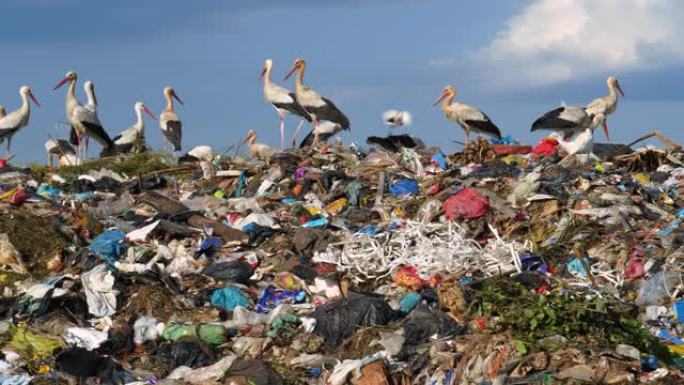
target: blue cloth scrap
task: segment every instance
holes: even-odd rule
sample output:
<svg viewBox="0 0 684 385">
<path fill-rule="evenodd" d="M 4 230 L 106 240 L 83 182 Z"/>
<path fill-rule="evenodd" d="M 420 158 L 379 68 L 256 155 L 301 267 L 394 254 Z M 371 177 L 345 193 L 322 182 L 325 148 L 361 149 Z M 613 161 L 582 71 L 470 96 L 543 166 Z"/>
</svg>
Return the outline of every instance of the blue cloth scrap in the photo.
<svg viewBox="0 0 684 385">
<path fill-rule="evenodd" d="M 418 307 L 422 300 L 421 294 L 413 293 L 409 293 L 401 299 L 399 303 L 402 314 L 408 314 L 413 310 Z"/>
<path fill-rule="evenodd" d="M 234 287 L 226 287 L 228 288 L 218 289 L 213 292 L 211 296 L 211 305 L 232 311 L 238 306 L 249 308 L 249 301 L 240 290 Z"/>
<path fill-rule="evenodd" d="M 101 259 L 105 261 L 110 265 L 114 264 L 122 254 L 125 248 L 125 233 L 117 230 L 113 231 L 106 231 L 95 238 L 88 248 L 91 251 Z"/>
<path fill-rule="evenodd" d="M 402 196 L 409 196 L 416 195 L 419 189 L 418 182 L 414 180 L 410 179 L 402 179 L 394 182 L 389 186 L 388 191 L 391 195 L 395 197 Z"/>
</svg>

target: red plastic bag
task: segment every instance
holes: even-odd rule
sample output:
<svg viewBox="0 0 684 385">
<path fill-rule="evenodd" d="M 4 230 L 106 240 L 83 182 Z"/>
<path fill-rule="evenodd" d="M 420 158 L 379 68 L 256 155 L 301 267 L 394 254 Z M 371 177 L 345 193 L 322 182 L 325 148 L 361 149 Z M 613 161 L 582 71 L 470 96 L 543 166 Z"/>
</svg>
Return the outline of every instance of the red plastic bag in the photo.
<svg viewBox="0 0 684 385">
<path fill-rule="evenodd" d="M 23 189 L 18 189 L 8 200 L 10 204 L 17 206 L 19 206 L 23 204 L 28 198 L 28 196 L 27 192 Z"/>
<path fill-rule="evenodd" d="M 0 158 L 0 168 L 3 168 L 7 166 L 7 160 Z"/>
<path fill-rule="evenodd" d="M 543 157 L 552 155 L 557 152 L 558 141 L 552 138 L 547 137 L 542 139 L 538 145 L 533 148 L 531 153 L 533 158 Z"/>
<path fill-rule="evenodd" d="M 637 258 L 632 257 L 628 262 L 624 272 L 624 278 L 636 278 L 641 277 L 645 275 L 645 271 L 643 263 Z"/>
<path fill-rule="evenodd" d="M 462 218 L 470 219 L 482 217 L 486 214 L 490 204 L 488 199 L 478 194 L 474 189 L 468 188 L 461 190 L 446 200 L 443 205 L 446 217 L 448 220 Z"/>
</svg>

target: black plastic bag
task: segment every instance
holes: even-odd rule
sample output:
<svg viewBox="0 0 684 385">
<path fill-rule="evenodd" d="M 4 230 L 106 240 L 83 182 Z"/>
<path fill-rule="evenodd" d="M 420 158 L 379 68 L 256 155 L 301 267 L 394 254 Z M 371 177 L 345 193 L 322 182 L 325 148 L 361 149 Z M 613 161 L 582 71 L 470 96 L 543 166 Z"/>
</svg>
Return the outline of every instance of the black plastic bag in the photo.
<svg viewBox="0 0 684 385">
<path fill-rule="evenodd" d="M 432 310 L 423 303 L 409 314 L 404 324 L 404 349 L 422 344 L 428 341 L 431 336 L 436 335 L 440 338 L 461 334 L 464 328 L 451 318 L 445 313 L 439 310 Z"/>
<path fill-rule="evenodd" d="M 217 361 L 216 356 L 208 345 L 199 340 L 188 338 L 183 338 L 171 343 L 165 343 L 160 346 L 157 354 L 160 360 L 169 372 L 180 366 L 186 366 L 194 369 L 197 368 L 211 365 Z"/>
<path fill-rule="evenodd" d="M 227 281 L 246 284 L 254 272 L 251 266 L 245 262 L 237 260 L 233 261 L 216 263 L 205 268 L 201 273 L 217 280 Z"/>
<path fill-rule="evenodd" d="M 331 350 L 339 346 L 342 340 L 354 334 L 356 327 L 361 326 L 386 325 L 394 316 L 394 312 L 384 299 L 385 298 L 355 293 L 350 293 L 347 297 L 325 305 L 318 307 L 312 315 L 316 320 L 316 326 L 314 332 L 325 338 L 325 346 Z"/>
<path fill-rule="evenodd" d="M 248 360 L 236 359 L 226 374 L 227 377 L 234 376 L 245 376 L 248 380 L 250 384 L 259 385 L 283 385 L 283 380 L 279 373 L 274 370 L 267 362 L 260 360 Z"/>
</svg>

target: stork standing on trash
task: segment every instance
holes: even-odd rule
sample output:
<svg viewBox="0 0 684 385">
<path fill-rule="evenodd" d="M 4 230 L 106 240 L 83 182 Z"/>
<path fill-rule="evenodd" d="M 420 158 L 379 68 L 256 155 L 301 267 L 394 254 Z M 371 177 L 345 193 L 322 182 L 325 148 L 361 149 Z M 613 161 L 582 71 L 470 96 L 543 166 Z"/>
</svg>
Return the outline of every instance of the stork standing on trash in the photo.
<svg viewBox="0 0 684 385">
<path fill-rule="evenodd" d="M 156 121 L 156 118 L 150 109 L 142 102 L 137 102 L 134 106 L 134 110 L 137 118 L 136 122 L 131 126 L 122 131 L 121 133 L 113 138 L 114 146 L 114 151 L 117 153 L 140 152 L 145 143 L 145 139 L 144 135 L 145 127 L 143 112 Z"/>
<path fill-rule="evenodd" d="M 345 130 L 350 130 L 350 122 L 343 112 L 338 109 L 332 101 L 320 95 L 314 90 L 303 83 L 303 79 L 306 68 L 306 64 L 303 59 L 297 58 L 285 78 L 287 80 L 296 70 L 297 74 L 295 84 L 295 92 L 296 100 L 301 106 L 310 116 L 313 121 L 314 129 L 311 131 L 314 133 L 313 146 L 315 147 L 318 143 L 318 137 L 316 133 L 316 127 L 318 127 L 321 121 L 328 121 L 339 124 Z"/>
<path fill-rule="evenodd" d="M 182 131 L 182 124 L 175 110 L 174 103 L 174 99 L 178 101 L 181 105 L 185 105 L 172 87 L 165 87 L 163 93 L 167 103 L 166 108 L 161 113 L 159 119 L 160 126 L 164 139 L 164 150 L 167 150 L 167 144 L 170 143 L 173 147 L 174 151 L 181 151 Z"/>
<path fill-rule="evenodd" d="M 77 80 L 77 73 L 74 71 L 70 71 L 65 76 L 54 88 L 55 91 L 68 82 L 69 86 L 67 93 L 65 106 L 67 119 L 71 126 L 71 143 L 78 146 L 79 159 L 83 153 L 83 158 L 87 157 L 88 143 L 87 138 L 91 137 L 103 146 L 103 151 L 107 152 L 111 150 L 113 146 L 111 139 L 104 129 L 97 115 L 96 111 L 89 109 L 82 105 L 75 96 L 75 91 Z"/>
<path fill-rule="evenodd" d="M 265 144 L 256 143 L 256 138 L 257 138 L 255 130 L 250 130 L 245 138 L 240 145 L 247 143 L 250 156 L 254 159 L 258 159 L 263 160 L 271 157 L 277 152 L 273 148 Z"/>
<path fill-rule="evenodd" d="M 595 99 L 588 104 L 585 109 L 587 113 L 593 116 L 597 114 L 604 114 L 604 119 L 603 128 L 607 139 L 610 140 L 607 124 L 605 120 L 610 114 L 614 113 L 617 107 L 618 99 L 618 94 L 624 98 L 624 94 L 617 78 L 613 76 L 609 76 L 606 81 L 609 91 L 609 95 Z"/>
<path fill-rule="evenodd" d="M 29 98 L 38 106 L 40 105 L 33 94 L 30 88 L 26 86 L 21 86 L 19 92 L 22 102 L 21 106 L 16 110 L 0 118 L 0 144 L 7 139 L 7 153 L 8 157 L 12 157 L 11 146 L 11 142 L 14 135 L 29 123 L 31 110 Z"/>
<path fill-rule="evenodd" d="M 531 131 L 544 130 L 549 130 L 554 131 L 552 137 L 558 140 L 560 146 L 570 155 L 578 153 L 591 153 L 593 149 L 593 137 L 595 128 L 601 125 L 605 128 L 605 116 L 603 113 L 589 114 L 584 108 L 572 106 L 560 107 L 548 112 L 536 120 L 532 125 Z"/>
<path fill-rule="evenodd" d="M 455 86 L 449 85 L 444 88 L 442 94 L 433 102 L 433 107 L 440 103 L 443 99 L 442 110 L 446 118 L 456 123 L 462 127 L 466 135 L 466 146 L 468 145 L 471 131 L 490 135 L 500 139 L 501 137 L 500 130 L 485 113 L 473 107 L 463 103 L 453 102 L 457 92 Z"/>
<path fill-rule="evenodd" d="M 266 59 L 260 76 L 263 80 L 263 91 L 265 99 L 274 107 L 279 117 L 280 123 L 281 149 L 284 149 L 285 135 L 285 117 L 290 114 L 302 117 L 301 121 L 295 132 L 294 138 L 301 128 L 305 120 L 311 122 L 311 118 L 309 115 L 296 100 L 295 94 L 284 88 L 272 82 L 271 77 L 271 73 L 273 65 L 272 59 Z"/>
</svg>

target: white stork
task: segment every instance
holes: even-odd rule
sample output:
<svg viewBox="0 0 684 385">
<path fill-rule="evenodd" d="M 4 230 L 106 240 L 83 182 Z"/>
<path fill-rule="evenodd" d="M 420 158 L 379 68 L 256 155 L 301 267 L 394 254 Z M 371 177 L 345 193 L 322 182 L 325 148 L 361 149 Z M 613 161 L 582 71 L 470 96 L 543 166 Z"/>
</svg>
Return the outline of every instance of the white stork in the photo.
<svg viewBox="0 0 684 385">
<path fill-rule="evenodd" d="M 265 144 L 256 143 L 256 134 L 255 130 L 250 130 L 245 138 L 241 144 L 247 143 L 250 156 L 254 159 L 258 159 L 263 160 L 271 157 L 277 152 L 273 148 Z"/>
<path fill-rule="evenodd" d="M 586 108 L 587 113 L 591 115 L 602 114 L 606 118 L 616 110 L 618 99 L 618 93 L 624 97 L 624 94 L 616 77 L 611 76 L 607 78 L 607 84 L 609 91 L 609 95 L 595 99 L 588 104 Z M 607 123 L 604 122 L 603 127 L 606 138 L 610 141 Z"/>
<path fill-rule="evenodd" d="M 317 136 L 319 141 L 326 143 L 332 137 L 343 130 L 342 124 L 337 123 L 328 121 L 324 121 L 317 126 L 304 138 L 299 147 L 302 148 L 313 145 L 315 136 Z M 294 143 L 295 138 L 293 138 Z"/>
<path fill-rule="evenodd" d="M 0 145 L 5 140 L 7 140 L 7 153 L 10 158 L 11 156 L 11 142 L 13 137 L 18 131 L 29 123 L 30 117 L 30 106 L 29 97 L 33 100 L 37 106 L 40 106 L 30 88 L 26 86 L 22 86 L 19 90 L 19 93 L 22 100 L 22 105 L 16 110 L 0 118 Z"/>
<path fill-rule="evenodd" d="M 128 153 L 132 151 L 136 152 L 140 151 L 145 142 L 144 132 L 145 126 L 143 112 L 156 121 L 156 118 L 150 109 L 142 102 L 137 102 L 134 106 L 134 110 L 137 118 L 136 122 L 131 126 L 122 131 L 121 133 L 113 138 L 114 146 L 114 151 L 117 153 Z"/>
<path fill-rule="evenodd" d="M 587 128 L 595 129 L 600 123 L 606 131 L 605 120 L 605 116 L 601 113 L 594 115 L 589 114 L 585 108 L 573 106 L 568 106 L 564 107 L 560 107 L 546 113 L 535 121 L 532 125 L 531 131 L 542 130 L 549 130 L 561 132 L 564 140 L 579 132 L 583 132 Z"/>
<path fill-rule="evenodd" d="M 382 118 L 385 124 L 389 127 L 390 131 L 397 127 L 411 126 L 413 120 L 410 112 L 406 111 L 388 110 L 383 113 Z"/>
<path fill-rule="evenodd" d="M 166 108 L 161 113 L 159 118 L 160 126 L 164 139 L 164 150 L 166 150 L 169 142 L 173 147 L 174 151 L 181 151 L 182 129 L 182 124 L 175 110 L 173 99 L 175 99 L 182 105 L 184 104 L 172 87 L 165 87 L 163 93 L 167 103 Z"/>
<path fill-rule="evenodd" d="M 85 107 L 79 102 L 75 95 L 75 91 L 77 80 L 77 73 L 74 71 L 70 71 L 65 76 L 53 89 L 56 90 L 68 82 L 69 86 L 66 98 L 66 117 L 71 126 L 71 134 L 70 139 L 71 143 L 78 146 L 79 157 L 82 152 L 87 158 L 88 146 L 88 141 L 84 138 L 91 137 L 100 144 L 105 152 L 111 151 L 113 147 L 113 142 L 103 127 L 98 117 L 96 112 Z M 85 144 L 85 148 L 82 148 L 82 144 Z"/>
<path fill-rule="evenodd" d="M 286 80 L 297 70 L 297 74 L 295 84 L 295 92 L 296 100 L 309 115 L 312 118 L 314 127 L 313 132 L 314 133 L 313 146 L 317 146 L 318 140 L 316 133 L 316 129 L 320 121 L 328 121 L 339 124 L 345 130 L 349 130 L 350 126 L 350 121 L 335 105 L 332 101 L 320 95 L 315 91 L 309 87 L 303 84 L 303 78 L 306 67 L 306 63 L 303 59 L 297 58 L 285 78 Z"/>
<path fill-rule="evenodd" d="M 76 157 L 76 151 L 68 141 L 64 139 L 55 139 L 51 138 L 46 142 L 44 146 L 48 154 L 48 164 L 51 168 L 53 165 L 53 159 L 56 155 L 58 157 L 60 166 L 73 166 L 78 164 L 78 161 Z"/>
<path fill-rule="evenodd" d="M 456 95 L 456 88 L 452 85 L 445 87 L 441 95 L 437 98 L 433 104 L 435 106 L 443 100 L 442 110 L 446 118 L 457 123 L 464 129 L 466 136 L 466 146 L 469 144 L 470 131 L 491 135 L 497 138 L 501 138 L 500 130 L 485 113 L 471 106 L 453 101 Z"/>
<path fill-rule="evenodd" d="M 215 176 L 216 172 L 213 161 L 218 158 L 212 147 L 204 145 L 199 145 L 190 150 L 187 155 L 188 155 L 198 160 L 201 168 L 203 172 L 203 179 L 210 179 Z"/>
<path fill-rule="evenodd" d="M 296 130 L 295 135 L 298 133 L 305 120 L 311 122 L 311 118 L 307 112 L 297 103 L 295 94 L 284 88 L 272 82 L 271 78 L 271 74 L 273 63 L 272 59 L 266 59 L 261 74 L 263 81 L 263 91 L 265 99 L 274 107 L 278 114 L 280 122 L 281 145 L 281 149 L 284 149 L 285 123 L 285 118 L 287 114 L 293 114 L 303 118 Z"/>
</svg>

